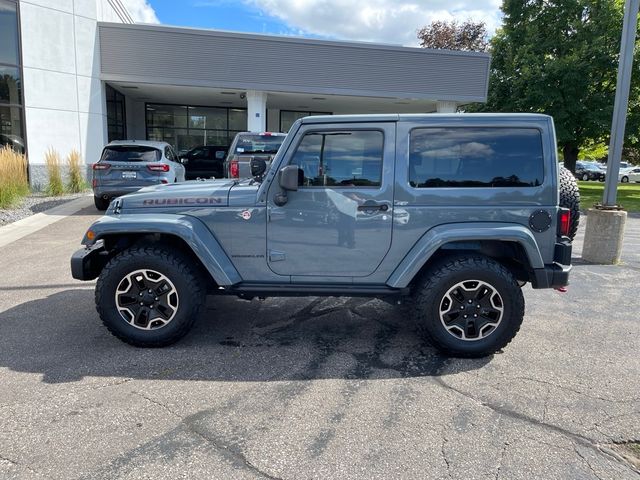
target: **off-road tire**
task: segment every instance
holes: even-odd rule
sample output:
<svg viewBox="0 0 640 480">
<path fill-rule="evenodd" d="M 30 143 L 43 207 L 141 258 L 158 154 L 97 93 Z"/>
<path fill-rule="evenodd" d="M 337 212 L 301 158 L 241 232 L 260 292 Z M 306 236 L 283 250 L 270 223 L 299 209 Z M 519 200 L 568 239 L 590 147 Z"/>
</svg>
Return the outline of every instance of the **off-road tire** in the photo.
<svg viewBox="0 0 640 480">
<path fill-rule="evenodd" d="M 144 246 L 146 245 L 132 247 L 119 253 L 110 260 L 102 271 L 98 279 L 95 292 L 96 309 L 106 328 L 115 336 L 126 343 L 139 347 L 163 347 L 175 343 L 187 334 L 198 317 L 206 298 L 206 291 L 202 273 L 191 258 L 160 245 Z M 125 276 L 140 269 L 149 269 L 160 273 L 168 278 L 174 285 L 179 299 L 179 305 L 173 318 L 163 327 L 151 330 L 142 330 L 128 323 L 117 309 L 115 297 L 118 285 Z"/>
<path fill-rule="evenodd" d="M 481 255 L 468 254 L 445 257 L 432 266 L 422 277 L 421 281 L 417 284 L 413 293 L 413 304 L 412 317 L 420 334 L 435 347 L 446 355 L 461 357 L 484 357 L 502 349 L 514 338 L 520 327 L 524 316 L 524 297 L 515 277 L 504 266 L 492 259 Z M 503 315 L 495 329 L 485 337 L 474 341 L 460 339 L 450 333 L 445 327 L 440 318 L 440 306 L 447 292 L 459 282 L 477 280 L 491 285 L 500 295 L 503 305 Z"/>
<path fill-rule="evenodd" d="M 578 229 L 580 218 L 580 194 L 577 182 L 575 178 L 569 170 L 562 166 L 559 166 L 559 179 L 560 207 L 567 208 L 570 210 L 570 222 L 569 237 L 573 240 L 576 235 Z"/>
<path fill-rule="evenodd" d="M 110 201 L 109 199 L 105 199 L 94 195 L 94 202 L 96 209 L 100 210 L 101 211 L 105 211 L 109 207 Z"/>
</svg>

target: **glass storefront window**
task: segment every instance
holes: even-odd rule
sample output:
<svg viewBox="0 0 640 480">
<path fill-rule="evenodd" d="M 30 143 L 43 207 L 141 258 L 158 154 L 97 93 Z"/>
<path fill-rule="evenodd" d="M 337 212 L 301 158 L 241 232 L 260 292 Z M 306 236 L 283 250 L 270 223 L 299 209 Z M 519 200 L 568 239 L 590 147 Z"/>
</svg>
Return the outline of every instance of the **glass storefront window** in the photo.
<svg viewBox="0 0 640 480">
<path fill-rule="evenodd" d="M 165 141 L 173 145 L 176 151 L 183 153 L 191 148 L 202 145 L 215 145 L 228 146 L 237 132 L 246 130 L 247 114 L 246 110 L 221 107 L 179 106 L 160 104 L 146 104 L 146 117 L 147 139 L 152 140 Z"/>
<path fill-rule="evenodd" d="M 227 108 L 195 107 L 188 107 L 189 117 L 189 128 L 206 129 L 227 129 Z"/>
<path fill-rule="evenodd" d="M 0 146 L 8 145 L 15 149 L 16 151 L 23 152 L 25 151 L 25 146 L 22 125 L 22 109 L 19 107 L 12 107 L 0 106 Z"/>
<path fill-rule="evenodd" d="M 239 131 L 246 131 L 247 127 L 247 110 L 241 109 L 229 109 L 229 129 Z"/>
<path fill-rule="evenodd" d="M 21 88 L 20 75 L 18 67 L 4 66 L 0 65 L 0 103 L 13 104 L 21 104 Z"/>
<path fill-rule="evenodd" d="M 122 140 L 126 139 L 126 120 L 125 99 L 124 95 L 119 92 L 109 85 L 106 85 L 106 99 L 107 115 L 108 137 L 108 141 L 117 140 Z"/>
<path fill-rule="evenodd" d="M 288 132 L 288 131 L 296 120 L 303 118 L 307 116 L 324 115 L 331 115 L 331 112 L 320 112 L 302 111 L 280 110 L 280 132 Z"/>
<path fill-rule="evenodd" d="M 17 6 L 15 2 L 4 0 L 0 0 L 0 63 L 12 64 L 16 65 L 19 64 L 19 46 L 17 11 Z"/>
</svg>

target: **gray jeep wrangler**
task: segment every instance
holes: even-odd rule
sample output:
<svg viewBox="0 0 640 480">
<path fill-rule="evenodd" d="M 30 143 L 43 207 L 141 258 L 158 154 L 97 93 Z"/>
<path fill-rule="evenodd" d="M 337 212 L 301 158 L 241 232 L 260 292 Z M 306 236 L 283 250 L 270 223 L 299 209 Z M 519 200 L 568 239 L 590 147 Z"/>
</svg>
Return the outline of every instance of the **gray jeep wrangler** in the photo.
<svg viewBox="0 0 640 480">
<path fill-rule="evenodd" d="M 72 277 L 82 280 L 98 279 L 95 298 L 98 312 L 106 327 L 121 340 L 141 347 L 159 347 L 174 343 L 189 331 L 208 295 L 234 295 L 244 299 L 273 296 L 365 296 L 405 305 L 430 342 L 446 354 L 470 357 L 488 355 L 506 346 L 519 330 L 524 314 L 523 284 L 530 282 L 533 288 L 565 289 L 571 267 L 571 237 L 577 228 L 575 183 L 559 168 L 552 117 L 534 114 L 432 114 L 420 115 L 317 116 L 300 119 L 292 127 L 268 171 L 259 160 L 252 165 L 253 179 L 195 181 L 147 188 L 114 200 L 105 215 L 90 227 L 82 242 L 86 246 L 71 257 Z M 561 193 L 569 208 L 561 207 Z"/>
</svg>

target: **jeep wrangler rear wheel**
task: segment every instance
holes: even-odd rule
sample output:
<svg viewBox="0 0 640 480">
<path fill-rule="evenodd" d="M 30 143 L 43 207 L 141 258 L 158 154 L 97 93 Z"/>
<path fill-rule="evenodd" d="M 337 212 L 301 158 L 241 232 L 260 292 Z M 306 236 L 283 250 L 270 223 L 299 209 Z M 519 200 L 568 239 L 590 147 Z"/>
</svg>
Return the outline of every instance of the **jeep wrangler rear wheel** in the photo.
<svg viewBox="0 0 640 480">
<path fill-rule="evenodd" d="M 491 354 L 503 348 L 514 338 L 520 327 L 524 314 L 524 298 L 516 279 L 503 265 L 489 258 L 479 255 L 465 256 L 460 255 L 445 258 L 426 272 L 421 283 L 417 285 L 414 295 L 413 310 L 412 314 L 420 330 L 434 346 L 446 354 L 463 357 L 479 357 Z"/>
<path fill-rule="evenodd" d="M 95 297 L 97 310 L 104 324 L 111 333 L 127 343 L 141 347 L 162 347 L 174 343 L 187 334 L 195 321 L 204 302 L 206 293 L 197 269 L 189 258 L 160 246 L 142 246 L 131 248 L 120 253 L 110 260 L 101 273 L 97 283 Z"/>
</svg>

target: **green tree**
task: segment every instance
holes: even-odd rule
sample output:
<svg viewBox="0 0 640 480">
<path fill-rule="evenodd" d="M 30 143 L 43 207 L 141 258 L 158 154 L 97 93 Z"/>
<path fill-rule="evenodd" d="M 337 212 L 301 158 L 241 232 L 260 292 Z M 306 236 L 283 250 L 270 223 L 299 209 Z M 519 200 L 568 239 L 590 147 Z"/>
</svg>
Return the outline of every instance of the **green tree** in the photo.
<svg viewBox="0 0 640 480">
<path fill-rule="evenodd" d="M 623 12 L 623 0 L 504 0 L 502 8 L 504 19 L 502 27 L 491 40 L 492 61 L 488 102 L 478 109 L 489 111 L 539 112 L 552 115 L 555 122 L 558 143 L 563 153 L 565 165 L 573 171 L 582 144 L 608 142 L 614 101 Z M 636 114 L 630 117 L 627 130 L 631 143 L 637 143 L 635 135 L 639 123 L 637 112 L 639 93 L 638 80 L 635 74 L 629 111 Z"/>
</svg>

